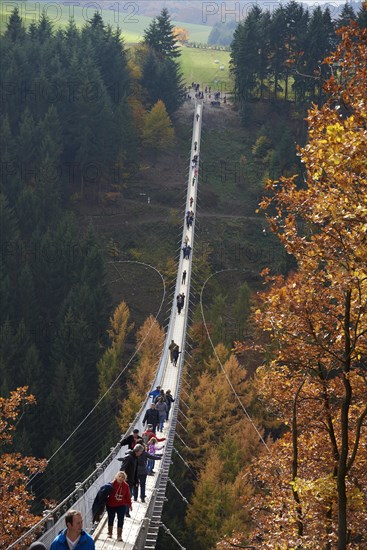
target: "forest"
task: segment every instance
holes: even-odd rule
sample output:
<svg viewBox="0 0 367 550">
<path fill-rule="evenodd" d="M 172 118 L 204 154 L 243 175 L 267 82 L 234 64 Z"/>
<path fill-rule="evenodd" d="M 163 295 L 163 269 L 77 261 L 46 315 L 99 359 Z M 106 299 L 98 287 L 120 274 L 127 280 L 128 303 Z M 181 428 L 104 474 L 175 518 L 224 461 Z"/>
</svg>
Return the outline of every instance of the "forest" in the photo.
<svg viewBox="0 0 367 550">
<path fill-rule="evenodd" d="M 234 81 L 233 110 L 252 139 L 252 150 L 240 155 L 262 195 L 258 210 L 288 259 L 275 274 L 271 260 L 259 278 L 240 281 L 229 301 L 221 292 L 220 280 L 209 284 L 208 324 L 204 323 L 197 303 L 189 335 L 190 355 L 186 373 L 181 422 L 171 476 L 189 502 L 188 506 L 173 487 L 168 490 L 169 505 L 164 512 L 164 521 L 189 550 L 219 548 L 365 549 L 367 543 L 366 454 L 367 381 L 366 376 L 366 196 L 367 6 L 356 14 L 346 5 L 336 23 L 326 9 L 315 8 L 311 13 L 293 1 L 270 14 L 255 7 L 235 31 L 231 51 L 231 68 Z M 81 234 L 76 205 L 92 206 L 108 194 L 132 189 L 141 169 L 141 159 L 159 158 L 172 145 L 179 128 L 177 113 L 184 96 L 178 49 L 166 9 L 151 23 L 140 46 L 128 51 L 118 32 L 105 25 L 97 13 L 80 31 L 71 21 L 66 30 L 54 29 L 45 16 L 25 30 L 16 8 L 0 41 L 3 54 L 1 134 L 1 257 L 0 434 L 2 471 L 0 499 L 4 511 L 0 531 L 4 547 L 36 521 L 41 499 L 48 507 L 60 500 L 109 448 L 121 431 L 127 429 L 152 379 L 164 337 L 164 330 L 152 316 L 134 327 L 125 298 L 116 305 L 106 280 L 106 259 L 92 223 Z M 289 126 L 289 135 L 282 145 L 264 117 L 259 129 L 253 102 L 283 114 L 282 127 Z M 197 281 L 202 285 L 217 269 L 209 252 L 202 251 L 197 260 Z M 74 449 L 60 448 L 71 432 L 93 408 L 97 407 Z M 228 310 L 241 328 L 236 339 L 223 333 Z M 125 374 L 126 348 L 140 348 L 134 368 Z M 36 472 L 31 494 L 19 504 L 19 498 Z M 161 534 L 157 548 L 167 548 L 167 535 Z M 89 466 L 79 464 L 82 452 L 89 454 Z M 296 153 L 290 145 L 299 134 L 302 138 Z M 106 399 L 101 399 L 115 379 L 119 380 Z M 300 130 L 305 116 L 307 124 L 306 136 Z M 260 166 L 252 175 L 252 160 Z M 141 345 L 149 329 L 149 341 Z"/>
</svg>

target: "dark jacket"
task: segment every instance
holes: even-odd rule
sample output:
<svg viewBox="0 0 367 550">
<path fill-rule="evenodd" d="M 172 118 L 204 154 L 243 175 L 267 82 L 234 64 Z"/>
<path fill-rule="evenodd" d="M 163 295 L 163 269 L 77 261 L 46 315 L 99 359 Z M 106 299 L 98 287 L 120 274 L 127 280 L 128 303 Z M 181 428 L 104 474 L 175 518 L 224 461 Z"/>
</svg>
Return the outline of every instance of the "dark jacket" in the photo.
<svg viewBox="0 0 367 550">
<path fill-rule="evenodd" d="M 138 484 L 137 469 L 137 462 L 138 458 L 132 449 L 126 454 L 124 458 L 120 458 L 117 460 L 123 461 L 121 465 L 120 470 L 125 472 L 127 476 L 127 483 L 131 486 Z"/>
<path fill-rule="evenodd" d="M 92 510 L 93 522 L 99 521 L 104 512 L 108 496 L 112 493 L 113 487 L 111 483 L 109 483 L 102 486 L 99 490 L 96 496 L 92 506 Z"/>
<path fill-rule="evenodd" d="M 143 425 L 146 421 L 148 423 L 146 424 L 151 424 L 154 426 L 156 426 L 159 422 L 159 414 L 157 410 L 155 409 L 147 409 L 145 415 L 143 419 Z"/>
<path fill-rule="evenodd" d="M 168 410 L 170 409 L 173 402 L 175 401 L 171 394 L 166 394 L 166 401 L 168 409 Z"/>
<path fill-rule="evenodd" d="M 124 446 L 127 445 L 129 449 L 133 449 L 136 444 L 140 442 L 141 438 L 140 435 L 136 440 L 133 435 L 133 434 L 130 435 L 122 439 L 119 443 L 120 446 Z"/>
<path fill-rule="evenodd" d="M 144 451 L 138 458 L 138 475 L 146 475 L 147 473 L 147 461 L 148 459 L 155 460 L 161 460 L 162 456 L 163 455 L 152 455 L 146 451 Z"/>
</svg>

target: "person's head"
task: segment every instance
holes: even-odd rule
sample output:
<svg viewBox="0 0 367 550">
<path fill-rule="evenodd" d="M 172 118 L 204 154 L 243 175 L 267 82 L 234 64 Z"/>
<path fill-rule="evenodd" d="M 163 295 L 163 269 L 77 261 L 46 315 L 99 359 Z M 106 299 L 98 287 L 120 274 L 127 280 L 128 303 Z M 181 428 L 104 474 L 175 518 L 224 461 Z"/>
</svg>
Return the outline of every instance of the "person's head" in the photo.
<svg viewBox="0 0 367 550">
<path fill-rule="evenodd" d="M 167 394 L 171 394 L 171 390 L 169 388 L 166 392 Z"/>
<path fill-rule="evenodd" d="M 163 389 L 161 389 L 160 392 L 161 396 L 164 396 L 164 392 L 165 393 Z"/>
<path fill-rule="evenodd" d="M 81 533 L 83 525 L 83 521 L 81 512 L 73 509 L 71 509 L 66 513 L 65 517 L 65 521 L 68 532 L 74 534 L 74 535 L 78 535 Z"/>
<path fill-rule="evenodd" d="M 138 439 L 139 437 L 139 431 L 138 429 L 134 429 L 133 431 L 133 435 L 134 439 Z"/>
<path fill-rule="evenodd" d="M 115 475 L 113 479 L 113 481 L 117 481 L 118 483 L 122 483 L 127 480 L 127 476 L 125 472 L 123 471 L 118 471 Z"/>
<path fill-rule="evenodd" d="M 162 389 L 161 388 L 161 386 L 159 385 L 155 388 L 158 390 Z"/>
<path fill-rule="evenodd" d="M 151 409 L 155 409 L 156 406 L 155 403 L 152 403 L 151 405 Z"/>
<path fill-rule="evenodd" d="M 34 542 L 30 545 L 28 550 L 46 550 L 46 546 L 41 542 L 37 541 L 35 542 Z"/>
<path fill-rule="evenodd" d="M 163 397 L 160 397 L 158 401 L 161 403 L 164 401 Z"/>
<path fill-rule="evenodd" d="M 158 443 L 157 442 L 156 438 L 152 437 L 149 441 L 150 446 L 151 445 L 154 444 Z"/>
<path fill-rule="evenodd" d="M 153 425 L 152 424 L 148 424 L 147 426 L 147 430 L 150 431 L 153 429 Z"/>
<path fill-rule="evenodd" d="M 133 449 L 136 456 L 140 456 L 144 451 L 144 446 L 140 444 L 136 444 L 138 445 L 135 445 L 134 449 Z"/>
</svg>

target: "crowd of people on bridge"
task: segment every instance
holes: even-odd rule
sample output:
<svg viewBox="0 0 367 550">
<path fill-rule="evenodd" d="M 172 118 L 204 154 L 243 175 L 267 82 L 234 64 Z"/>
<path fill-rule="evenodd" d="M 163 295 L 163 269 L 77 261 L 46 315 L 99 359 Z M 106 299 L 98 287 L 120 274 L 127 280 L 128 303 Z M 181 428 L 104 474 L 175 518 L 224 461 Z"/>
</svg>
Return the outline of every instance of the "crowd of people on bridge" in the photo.
<svg viewBox="0 0 367 550">
<path fill-rule="evenodd" d="M 194 98 L 197 99 L 210 101 L 211 105 L 216 104 L 220 105 L 221 99 L 225 105 L 227 102 L 227 98 L 226 93 L 222 95 L 220 91 L 216 90 L 212 93 L 212 86 L 205 86 L 203 90 L 200 90 L 200 84 L 198 83 L 192 82 L 191 85 L 186 88 L 186 99 L 190 101 Z"/>
<path fill-rule="evenodd" d="M 127 446 L 128 450 L 124 457 L 118 459 L 121 463 L 120 470 L 116 472 L 111 482 L 104 485 L 99 489 L 92 506 L 93 523 L 99 521 L 106 509 L 107 513 L 108 537 L 112 538 L 115 519 L 117 516 L 117 541 L 122 541 L 122 534 L 125 517 L 130 517 L 133 503 L 138 500 L 140 489 L 140 499 L 143 504 L 146 500 L 146 484 L 147 476 L 154 475 L 154 465 L 156 460 L 161 460 L 163 455 L 158 453 L 165 447 L 157 444 L 164 442 L 166 437 L 158 437 L 157 432 L 163 432 L 164 424 L 169 419 L 169 415 L 174 399 L 170 390 L 165 391 L 159 385 L 148 394 L 152 399 L 150 406 L 145 412 L 143 423 L 147 427 L 141 435 L 138 429 L 134 429 L 130 435 L 121 439 L 119 447 Z M 95 550 L 95 544 L 93 539 L 83 528 L 83 518 L 80 511 L 72 509 L 65 514 L 65 527 L 54 540 L 51 545 L 50 550 Z M 178 357 L 181 353 L 179 345 L 172 340 L 169 346 L 170 360 L 173 366 L 177 366 Z M 195 140 L 193 147 L 192 167 L 194 171 L 193 184 L 198 176 L 198 144 Z M 183 258 L 189 260 L 191 249 L 189 237 L 186 233 L 183 249 Z M 185 300 L 185 294 L 181 291 L 176 298 L 177 310 L 179 315 L 184 306 Z M 186 225 L 188 230 L 192 226 L 194 218 L 194 211 L 189 209 L 186 213 Z M 31 544 L 28 550 L 47 550 L 44 544 L 38 541 Z M 192 86 L 196 94 L 202 94 L 199 89 L 199 84 L 193 82 Z M 187 273 L 186 268 L 182 274 L 181 284 L 185 285 Z M 190 208 L 192 208 L 194 199 L 190 196 Z M 198 113 L 195 120 L 199 119 Z"/>
</svg>

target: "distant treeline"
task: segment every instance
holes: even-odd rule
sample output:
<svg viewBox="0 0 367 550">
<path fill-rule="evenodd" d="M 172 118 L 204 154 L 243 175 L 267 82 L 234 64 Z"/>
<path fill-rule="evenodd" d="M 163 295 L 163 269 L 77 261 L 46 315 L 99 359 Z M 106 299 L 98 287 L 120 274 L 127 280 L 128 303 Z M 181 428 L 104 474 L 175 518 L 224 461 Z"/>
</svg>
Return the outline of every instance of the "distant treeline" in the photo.
<svg viewBox="0 0 367 550">
<path fill-rule="evenodd" d="M 231 12 L 229 8 L 227 13 L 224 3 L 221 9 L 221 20 L 216 22 L 213 26 L 208 38 L 208 45 L 219 45 L 228 46 L 232 43 L 235 30 L 239 22 L 244 22 L 251 9 L 255 6 L 255 3 L 247 3 L 243 5 L 238 2 Z M 336 5 L 333 3 L 328 4 L 324 4 L 322 9 L 326 9 L 329 4 L 332 19 L 336 20 L 340 17 L 345 7 L 341 5 Z M 278 3 L 271 4 L 264 2 L 256 2 L 256 5 L 265 11 L 272 11 L 278 7 Z M 348 8 L 356 13 L 360 11 L 362 4 L 361 2 L 348 2 L 347 7 Z M 307 8 L 306 4 L 302 5 Z M 311 12 L 313 8 L 312 5 L 311 8 Z"/>
<path fill-rule="evenodd" d="M 328 66 L 321 61 L 334 50 L 339 39 L 336 31 L 354 20 L 363 27 L 367 26 L 366 11 L 361 11 L 356 15 L 350 5 L 346 4 L 337 20 L 333 22 L 329 8 L 323 10 L 319 5 L 311 12 L 302 5 L 293 1 L 284 6 L 281 5 L 271 13 L 256 6 L 251 9 L 247 18 L 236 28 L 231 48 L 231 68 L 235 81 L 236 98 L 242 103 L 254 99 L 293 99 L 298 103 L 309 101 L 321 102 L 323 83 L 330 74 Z"/>
</svg>

